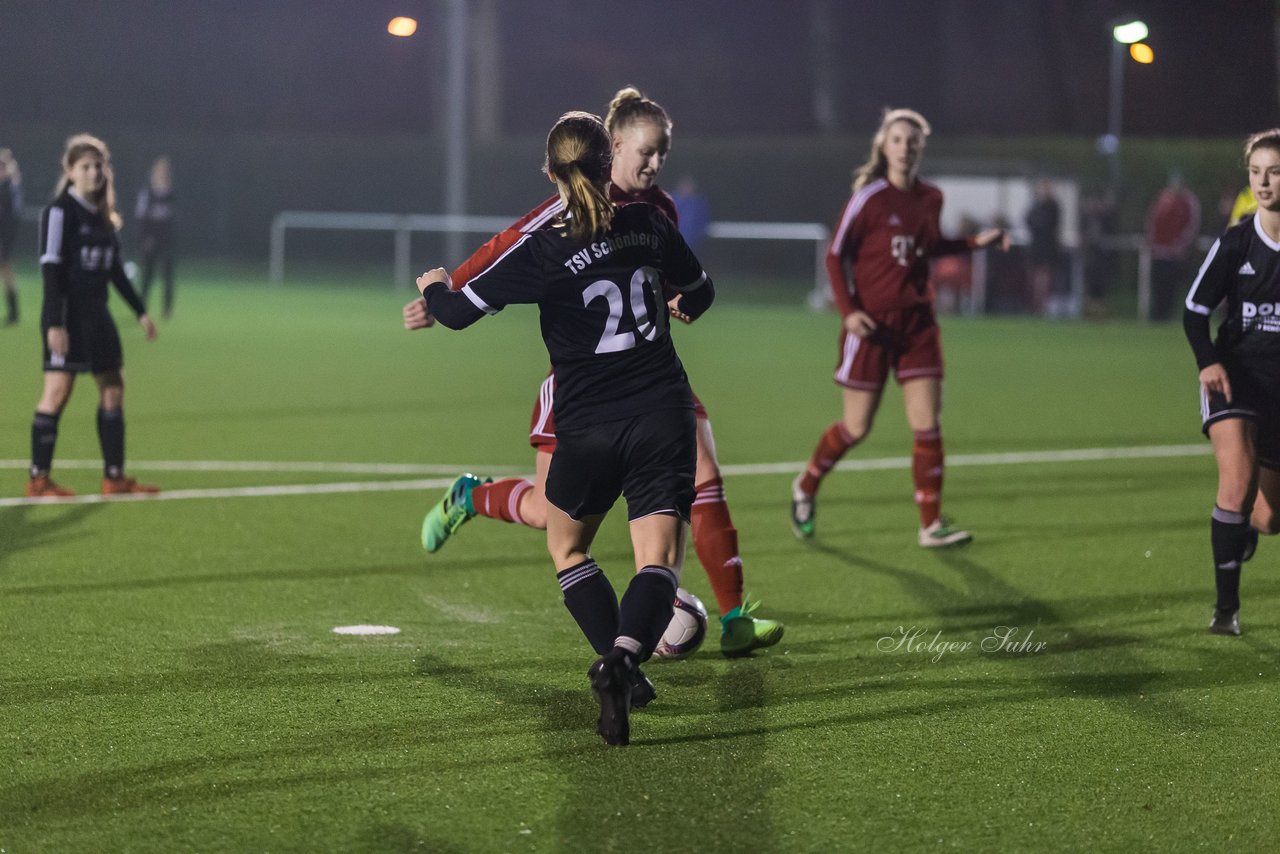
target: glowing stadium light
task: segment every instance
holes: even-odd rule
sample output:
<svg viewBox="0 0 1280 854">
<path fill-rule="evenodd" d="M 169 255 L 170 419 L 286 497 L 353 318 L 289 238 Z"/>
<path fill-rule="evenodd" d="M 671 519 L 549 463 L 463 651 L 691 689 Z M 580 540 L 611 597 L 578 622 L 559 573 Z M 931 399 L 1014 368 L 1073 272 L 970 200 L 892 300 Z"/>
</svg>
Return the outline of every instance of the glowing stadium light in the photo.
<svg viewBox="0 0 1280 854">
<path fill-rule="evenodd" d="M 416 32 L 418 25 L 417 21 L 412 18 L 400 16 L 392 19 L 387 26 L 387 30 L 391 35 L 399 37 L 407 37 L 411 36 Z"/>
<path fill-rule="evenodd" d="M 1135 43 L 1130 46 L 1129 52 L 1132 59 L 1141 64 L 1151 64 L 1154 60 L 1154 53 L 1152 48 L 1148 45 L 1144 43 Z"/>
<path fill-rule="evenodd" d="M 1147 26 L 1142 20 L 1135 20 L 1115 25 L 1112 30 L 1113 38 L 1119 43 L 1132 45 L 1147 38 L 1149 31 Z"/>
</svg>

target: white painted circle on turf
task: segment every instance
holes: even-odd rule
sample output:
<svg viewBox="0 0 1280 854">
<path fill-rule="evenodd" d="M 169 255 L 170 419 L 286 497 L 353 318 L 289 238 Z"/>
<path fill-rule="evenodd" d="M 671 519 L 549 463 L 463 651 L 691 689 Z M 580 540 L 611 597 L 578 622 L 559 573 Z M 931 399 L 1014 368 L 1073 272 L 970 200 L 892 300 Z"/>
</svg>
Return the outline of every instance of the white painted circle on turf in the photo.
<svg viewBox="0 0 1280 854">
<path fill-rule="evenodd" d="M 352 625 L 350 626 L 339 626 L 332 629 L 334 633 L 349 635 L 389 635 L 401 633 L 398 627 L 382 625 Z"/>
</svg>

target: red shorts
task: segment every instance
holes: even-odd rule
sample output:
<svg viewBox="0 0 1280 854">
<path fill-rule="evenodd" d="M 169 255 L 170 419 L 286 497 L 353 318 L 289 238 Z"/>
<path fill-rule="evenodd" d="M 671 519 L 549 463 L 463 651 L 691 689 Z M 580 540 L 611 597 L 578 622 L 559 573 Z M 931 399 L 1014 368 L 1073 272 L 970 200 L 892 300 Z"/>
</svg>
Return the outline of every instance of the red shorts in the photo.
<svg viewBox="0 0 1280 854">
<path fill-rule="evenodd" d="M 530 432 L 530 445 L 538 451 L 549 454 L 555 452 L 556 438 L 553 410 L 554 390 L 555 386 L 554 375 L 550 374 L 543 382 L 532 412 Z M 695 418 L 701 420 L 706 420 L 708 416 L 704 406 L 695 394 L 693 397 Z"/>
<path fill-rule="evenodd" d="M 891 367 L 899 383 L 919 377 L 943 377 L 943 366 L 940 333 L 932 307 L 925 305 L 903 310 L 886 312 L 874 317 L 878 328 L 866 338 L 860 338 L 842 330 L 839 342 L 839 361 L 833 378 L 838 385 L 859 390 L 878 391 L 883 389 Z"/>
</svg>

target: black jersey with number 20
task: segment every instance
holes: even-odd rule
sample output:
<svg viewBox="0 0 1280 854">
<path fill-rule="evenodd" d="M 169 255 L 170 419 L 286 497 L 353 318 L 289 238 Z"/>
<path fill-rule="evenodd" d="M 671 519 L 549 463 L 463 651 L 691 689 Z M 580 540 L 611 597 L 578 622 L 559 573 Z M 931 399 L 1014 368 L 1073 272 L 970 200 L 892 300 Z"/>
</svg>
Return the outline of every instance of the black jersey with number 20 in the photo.
<svg viewBox="0 0 1280 854">
<path fill-rule="evenodd" d="M 558 430 L 567 430 L 633 416 L 660 408 L 693 407 L 688 381 L 669 334 L 667 305 L 663 297 L 663 281 L 705 309 L 714 293 L 712 283 L 670 220 L 656 207 L 639 202 L 619 208 L 607 232 L 586 241 L 576 240 L 554 224 L 526 235 L 507 252 L 451 295 L 474 316 L 457 318 L 445 325 L 464 325 L 513 304 L 539 304 L 541 313 L 541 330 L 556 377 L 554 412 Z M 428 303 L 435 314 L 440 299 L 450 295 L 428 289 Z"/>
</svg>

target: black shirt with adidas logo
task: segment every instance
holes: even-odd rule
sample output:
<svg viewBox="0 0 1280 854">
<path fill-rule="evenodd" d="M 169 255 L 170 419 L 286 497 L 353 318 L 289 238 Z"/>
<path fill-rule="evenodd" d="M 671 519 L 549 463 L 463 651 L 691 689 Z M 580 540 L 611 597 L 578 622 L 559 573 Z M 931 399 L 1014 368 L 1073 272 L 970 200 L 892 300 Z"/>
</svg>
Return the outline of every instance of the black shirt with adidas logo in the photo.
<svg viewBox="0 0 1280 854">
<path fill-rule="evenodd" d="M 1211 247 L 1192 285 L 1185 301 L 1184 328 L 1200 369 L 1215 363 L 1244 366 L 1280 374 L 1280 243 L 1268 237 L 1254 215 L 1226 231 Z M 1223 302 L 1227 311 L 1214 341 L 1210 337 L 1210 314 Z"/>
</svg>

